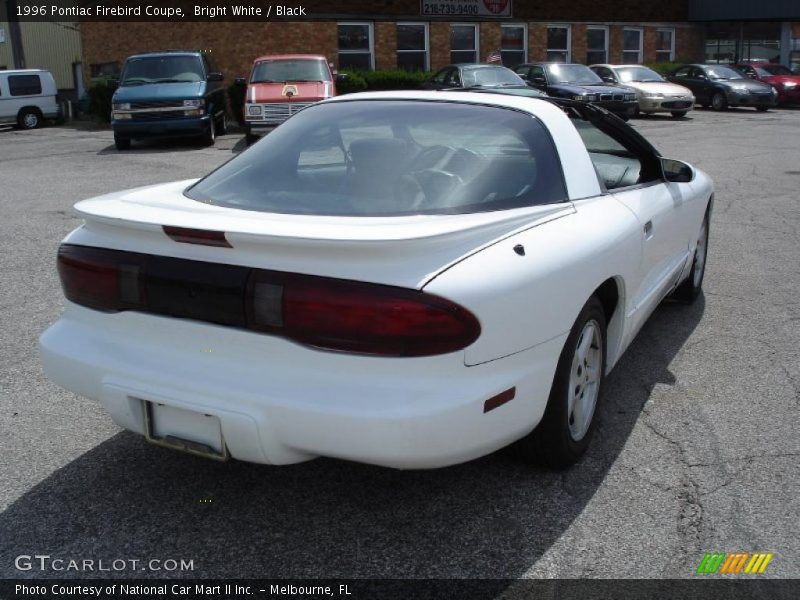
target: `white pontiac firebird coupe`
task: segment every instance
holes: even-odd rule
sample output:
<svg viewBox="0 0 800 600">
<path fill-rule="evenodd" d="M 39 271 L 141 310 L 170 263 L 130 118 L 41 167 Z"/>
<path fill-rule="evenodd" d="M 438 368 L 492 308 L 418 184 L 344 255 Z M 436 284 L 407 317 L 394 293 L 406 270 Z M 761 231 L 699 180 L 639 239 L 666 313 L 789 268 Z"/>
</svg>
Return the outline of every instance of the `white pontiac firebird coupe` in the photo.
<svg viewBox="0 0 800 600">
<path fill-rule="evenodd" d="M 346 95 L 306 108 L 257 144 L 203 178 L 124 191 L 77 203 L 84 224 L 67 236 L 58 251 L 58 269 L 67 302 L 63 316 L 40 337 L 43 362 L 48 377 L 62 387 L 101 402 L 116 423 L 158 444 L 214 458 L 285 465 L 323 455 L 398 468 L 433 468 L 471 460 L 515 442 L 521 455 L 556 468 L 568 467 L 583 455 L 592 433 L 604 379 L 656 306 L 667 296 L 689 302 L 698 295 L 703 280 L 713 188 L 708 176 L 684 163 L 663 158 L 643 137 L 610 113 L 582 103 L 467 92 L 392 92 Z"/>
</svg>

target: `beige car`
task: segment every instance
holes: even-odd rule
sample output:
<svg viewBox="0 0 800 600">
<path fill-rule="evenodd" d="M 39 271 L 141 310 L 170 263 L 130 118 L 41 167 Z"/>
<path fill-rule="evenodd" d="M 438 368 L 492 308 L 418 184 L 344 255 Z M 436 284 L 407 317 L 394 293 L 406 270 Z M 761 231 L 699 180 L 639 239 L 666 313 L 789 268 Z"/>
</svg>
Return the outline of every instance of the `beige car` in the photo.
<svg viewBox="0 0 800 600">
<path fill-rule="evenodd" d="M 666 81 L 661 75 L 645 66 L 636 64 L 622 65 L 597 64 L 589 67 L 606 83 L 626 86 L 637 90 L 638 112 L 649 114 L 663 112 L 671 113 L 676 118 L 684 117 L 688 111 L 692 110 L 695 103 L 695 98 L 692 92 L 688 88 Z"/>
</svg>

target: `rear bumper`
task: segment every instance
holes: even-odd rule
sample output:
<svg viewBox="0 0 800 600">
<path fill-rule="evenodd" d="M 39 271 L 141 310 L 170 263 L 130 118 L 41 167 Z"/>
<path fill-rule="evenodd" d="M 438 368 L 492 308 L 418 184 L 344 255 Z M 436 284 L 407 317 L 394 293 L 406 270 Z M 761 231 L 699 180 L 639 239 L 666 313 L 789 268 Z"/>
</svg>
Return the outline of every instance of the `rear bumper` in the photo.
<svg viewBox="0 0 800 600">
<path fill-rule="evenodd" d="M 153 120 L 113 120 L 111 124 L 115 134 L 126 137 L 133 138 L 163 137 L 197 135 L 203 134 L 209 128 L 210 115 L 194 118 L 190 117 L 184 118 L 163 119 Z"/>
<path fill-rule="evenodd" d="M 563 338 L 555 339 L 520 353 L 474 367 L 465 367 L 462 352 L 428 358 L 376 358 L 318 351 L 267 336 L 210 325 L 133 313 L 103 314 L 68 303 L 64 316 L 41 336 L 40 345 L 45 372 L 52 381 L 73 392 L 99 401 L 119 426 L 143 435 L 143 400 L 218 417 L 230 456 L 257 463 L 288 464 L 324 455 L 397 468 L 434 468 L 471 460 L 505 446 L 531 431 L 543 414 Z M 484 401 L 513 387 L 517 389 L 514 400 L 484 414 Z"/>
</svg>

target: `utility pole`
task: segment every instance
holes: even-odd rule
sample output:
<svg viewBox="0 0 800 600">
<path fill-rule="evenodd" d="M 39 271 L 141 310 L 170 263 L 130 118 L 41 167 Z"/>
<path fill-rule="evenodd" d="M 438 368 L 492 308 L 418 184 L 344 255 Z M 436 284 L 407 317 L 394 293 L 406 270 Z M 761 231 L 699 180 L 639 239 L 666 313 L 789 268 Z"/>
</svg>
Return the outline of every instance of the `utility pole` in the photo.
<svg viewBox="0 0 800 600">
<path fill-rule="evenodd" d="M 13 61 L 13 68 L 20 69 L 26 68 L 26 64 L 20 26 L 19 18 L 17 15 L 17 4 L 16 0 L 6 0 L 6 13 L 8 18 L 10 39 Z"/>
</svg>

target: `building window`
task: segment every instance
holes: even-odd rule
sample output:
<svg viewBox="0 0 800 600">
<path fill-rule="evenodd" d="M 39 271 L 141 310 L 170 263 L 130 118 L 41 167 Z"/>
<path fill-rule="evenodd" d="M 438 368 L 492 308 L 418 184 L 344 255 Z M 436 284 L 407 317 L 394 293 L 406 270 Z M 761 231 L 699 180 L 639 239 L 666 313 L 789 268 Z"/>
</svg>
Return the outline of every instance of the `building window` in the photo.
<svg viewBox="0 0 800 600">
<path fill-rule="evenodd" d="M 608 63 L 608 28 L 604 26 L 587 26 L 587 48 L 586 63 L 587 65 Z"/>
<path fill-rule="evenodd" d="M 356 22 L 339 22 L 338 27 L 338 48 L 339 68 L 343 69 L 366 70 L 374 70 L 374 64 L 373 27 L 372 23 Z"/>
<path fill-rule="evenodd" d="M 502 64 L 508 67 L 512 68 L 527 62 L 527 24 L 503 24 L 501 27 L 501 50 Z"/>
<path fill-rule="evenodd" d="M 478 62 L 478 26 L 473 24 L 452 24 L 450 27 L 450 33 L 451 63 L 473 63 Z"/>
<path fill-rule="evenodd" d="M 117 78 L 120 74 L 120 63 L 116 62 L 108 62 L 104 63 L 100 63 L 90 64 L 90 75 L 92 78 L 105 77 Z"/>
<path fill-rule="evenodd" d="M 571 62 L 571 54 L 570 50 L 571 44 L 571 33 L 569 25 L 551 25 L 547 27 L 547 61 L 552 62 L 560 62 L 567 63 Z"/>
<path fill-rule="evenodd" d="M 429 36 L 427 23 L 397 23 L 397 64 L 399 68 L 411 71 L 429 71 Z"/>
<path fill-rule="evenodd" d="M 39 75 L 9 75 L 8 78 L 9 91 L 11 96 L 16 96 L 37 95 L 42 93 L 41 81 Z"/>
<path fill-rule="evenodd" d="M 642 53 L 643 33 L 641 28 L 624 28 L 623 33 L 623 63 L 627 64 L 642 63 Z"/>
<path fill-rule="evenodd" d="M 675 29 L 658 29 L 656 35 L 656 60 L 660 62 L 670 62 L 674 60 L 675 48 Z"/>
</svg>

